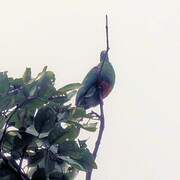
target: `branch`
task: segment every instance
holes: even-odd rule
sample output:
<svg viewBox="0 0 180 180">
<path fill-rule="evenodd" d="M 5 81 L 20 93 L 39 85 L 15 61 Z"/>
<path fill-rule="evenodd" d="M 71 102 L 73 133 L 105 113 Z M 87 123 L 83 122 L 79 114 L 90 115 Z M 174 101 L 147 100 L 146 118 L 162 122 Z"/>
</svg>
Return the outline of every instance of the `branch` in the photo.
<svg viewBox="0 0 180 180">
<path fill-rule="evenodd" d="M 108 16 L 106 14 L 106 43 L 107 47 L 106 52 L 108 52 L 110 48 L 109 47 L 109 37 L 108 33 L 109 35 L 108 30 Z"/>
<path fill-rule="evenodd" d="M 95 146 L 94 150 L 93 151 L 93 157 L 95 161 L 97 154 L 101 141 L 103 133 L 105 126 L 104 110 L 103 107 L 103 99 L 101 93 L 99 94 L 100 96 L 100 126 L 97 140 Z M 93 169 L 90 170 L 90 171 L 86 173 L 86 180 L 91 180 L 92 171 Z M 101 92 L 101 90 L 98 91 Z"/>
<path fill-rule="evenodd" d="M 109 48 L 110 50 L 109 43 L 109 35 L 108 31 L 109 33 L 108 26 L 108 17 L 106 14 L 106 27 L 105 25 L 106 31 L 106 57 L 108 56 Z M 105 61 L 103 61 L 99 69 L 99 74 L 98 72 L 99 76 L 98 74 L 99 78 L 100 79 L 101 72 Z"/>
<path fill-rule="evenodd" d="M 99 91 L 100 107 L 100 126 L 98 136 L 93 153 L 94 161 L 96 158 L 97 154 L 101 141 L 103 133 L 105 126 L 105 122 L 103 106 L 103 98 L 101 93 L 102 91 L 101 87 L 99 87 Z M 108 16 L 106 15 L 106 43 L 107 46 L 106 51 L 106 56 L 108 56 L 108 52 L 110 48 L 109 49 L 109 44 L 108 27 Z M 98 84 L 100 84 L 101 80 L 100 75 L 101 77 L 101 73 L 104 63 L 104 61 L 103 61 L 100 68 L 98 75 Z M 90 170 L 90 171 L 86 173 L 86 180 L 91 180 L 92 171 L 93 169 Z"/>
</svg>

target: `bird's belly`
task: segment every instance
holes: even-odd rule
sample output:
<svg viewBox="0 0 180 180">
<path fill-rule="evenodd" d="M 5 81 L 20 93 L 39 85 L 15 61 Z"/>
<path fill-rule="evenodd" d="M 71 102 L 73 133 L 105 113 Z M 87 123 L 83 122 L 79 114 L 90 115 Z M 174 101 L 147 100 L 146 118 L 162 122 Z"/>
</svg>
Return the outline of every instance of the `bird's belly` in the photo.
<svg viewBox="0 0 180 180">
<path fill-rule="evenodd" d="M 112 88 L 112 87 L 109 83 L 105 81 L 101 81 L 100 86 L 102 89 L 102 96 L 103 98 L 107 97 L 110 92 L 111 92 Z"/>
</svg>

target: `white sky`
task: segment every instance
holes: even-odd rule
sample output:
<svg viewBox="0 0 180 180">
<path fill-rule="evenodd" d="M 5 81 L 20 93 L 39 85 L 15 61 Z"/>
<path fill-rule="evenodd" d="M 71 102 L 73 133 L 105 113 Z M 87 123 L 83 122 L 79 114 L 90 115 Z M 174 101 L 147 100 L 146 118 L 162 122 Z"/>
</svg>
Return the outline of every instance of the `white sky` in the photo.
<svg viewBox="0 0 180 180">
<path fill-rule="evenodd" d="M 74 82 L 80 82 L 91 67 L 97 64 L 99 60 L 99 53 L 105 46 L 105 33 L 104 29 L 105 15 L 108 12 L 110 24 L 109 30 L 110 36 L 110 59 L 116 70 L 116 84 L 114 90 L 105 102 L 106 122 L 106 127 L 100 151 L 97 160 L 98 168 L 93 175 L 93 180 L 180 180 L 180 174 L 180 67 L 180 2 L 176 0 L 125 0 L 123 1 L 111 0 L 33 0 L 29 1 L 25 0 L 0 0 L 0 71 L 8 70 L 11 75 L 21 75 L 27 65 L 32 67 L 34 74 L 40 71 L 44 65 L 48 65 L 49 69 L 56 73 L 57 81 L 57 86 L 61 86 L 67 83 Z M 77 180 L 84 180 L 83 176 L 79 176 Z"/>
</svg>

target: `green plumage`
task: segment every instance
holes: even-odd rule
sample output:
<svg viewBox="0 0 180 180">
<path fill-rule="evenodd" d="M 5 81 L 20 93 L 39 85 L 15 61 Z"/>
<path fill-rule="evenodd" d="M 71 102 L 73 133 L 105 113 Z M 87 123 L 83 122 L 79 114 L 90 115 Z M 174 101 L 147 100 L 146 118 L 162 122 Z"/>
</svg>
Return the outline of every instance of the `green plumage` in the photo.
<svg viewBox="0 0 180 180">
<path fill-rule="evenodd" d="M 86 109 L 93 107 L 99 104 L 100 102 L 100 93 L 103 98 L 105 98 L 110 93 L 114 85 L 115 81 L 115 73 L 113 68 L 110 62 L 109 63 L 108 55 L 106 51 L 102 51 L 101 54 L 100 59 L 100 63 L 89 71 L 87 75 L 85 77 L 82 83 L 82 87 L 79 89 L 76 98 L 76 105 L 79 106 L 83 107 Z"/>
</svg>

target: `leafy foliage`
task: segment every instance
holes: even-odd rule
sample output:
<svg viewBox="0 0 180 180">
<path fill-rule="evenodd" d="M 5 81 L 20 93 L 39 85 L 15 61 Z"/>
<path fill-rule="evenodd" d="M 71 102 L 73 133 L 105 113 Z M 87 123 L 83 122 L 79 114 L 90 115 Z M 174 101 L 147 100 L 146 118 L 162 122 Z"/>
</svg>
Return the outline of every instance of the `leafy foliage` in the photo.
<svg viewBox="0 0 180 180">
<path fill-rule="evenodd" d="M 93 132 L 96 130 L 97 123 L 93 121 L 96 120 L 92 114 L 87 112 L 82 108 L 72 106 L 72 102 L 71 99 L 76 95 L 77 89 L 82 85 L 78 83 L 72 83 L 58 89 L 55 88 L 55 74 L 51 71 L 47 71 L 47 67 L 45 67 L 34 79 L 31 75 L 31 69 L 27 68 L 21 78 L 16 78 L 8 77 L 7 72 L 0 72 L 0 149 L 0 173 L 1 179 L 7 180 L 16 179 L 30 179 L 34 180 L 38 179 L 45 180 L 72 180 L 79 171 L 88 171 L 91 169 L 96 167 L 93 156 L 88 149 L 86 144 L 86 140 L 80 140 L 80 133 L 81 129 Z"/>
</svg>

